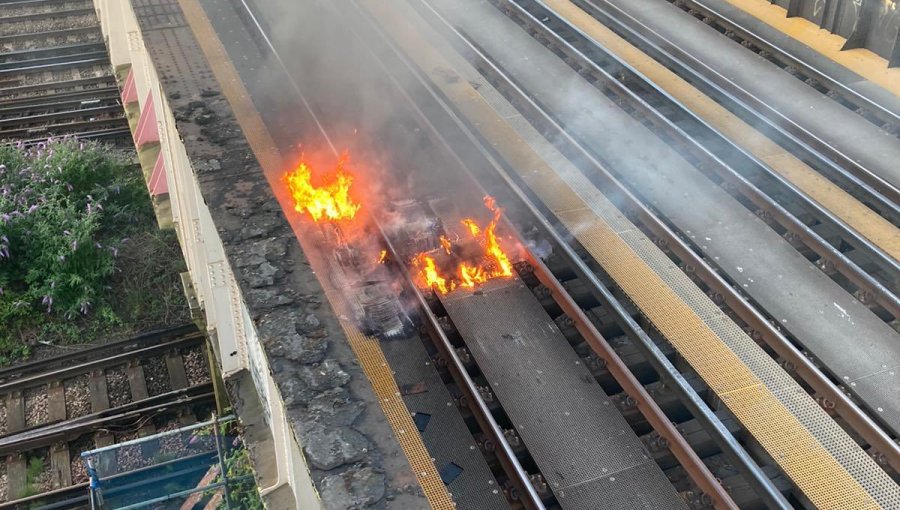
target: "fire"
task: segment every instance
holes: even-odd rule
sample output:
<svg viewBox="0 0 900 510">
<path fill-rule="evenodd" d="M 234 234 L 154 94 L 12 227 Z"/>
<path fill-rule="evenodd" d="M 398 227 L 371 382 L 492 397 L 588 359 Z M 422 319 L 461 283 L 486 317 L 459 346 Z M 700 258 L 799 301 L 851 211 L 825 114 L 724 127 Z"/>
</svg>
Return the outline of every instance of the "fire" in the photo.
<svg viewBox="0 0 900 510">
<path fill-rule="evenodd" d="M 502 215 L 502 211 L 491 196 L 486 196 L 484 200 L 485 206 L 494 213 L 491 220 L 483 230 L 473 218 L 465 218 L 462 222 L 472 236 L 483 249 L 483 255 L 476 261 L 460 261 L 455 271 L 444 277 L 434 258 L 422 252 L 413 258 L 413 264 L 419 271 L 417 278 L 420 287 L 433 289 L 443 294 L 447 293 L 457 288 L 472 288 L 493 278 L 512 277 L 513 267 L 508 256 L 502 249 L 495 233 L 497 225 Z M 439 238 L 443 249 L 449 255 L 453 254 L 451 242 L 444 235 Z"/>
<path fill-rule="evenodd" d="M 502 249 L 496 237 L 495 232 L 496 227 L 502 215 L 502 209 L 497 206 L 493 197 L 487 196 L 484 199 L 485 206 L 494 213 L 493 219 L 485 230 L 484 236 L 487 255 L 494 261 L 497 266 L 497 276 L 510 277 L 513 273 L 513 267 L 508 257 Z"/>
<path fill-rule="evenodd" d="M 378 258 L 376 262 L 376 263 L 380 264 L 384 264 L 386 262 L 387 256 L 387 250 L 381 250 Z"/>
<path fill-rule="evenodd" d="M 297 168 L 285 175 L 285 179 L 294 201 L 294 209 L 300 213 L 308 213 L 316 222 L 323 219 L 332 220 L 348 220 L 354 218 L 361 205 L 354 202 L 349 193 L 354 178 L 345 169 L 345 164 L 348 158 L 345 156 L 340 158 L 333 174 L 327 179 L 320 179 L 318 186 L 312 182 L 312 170 L 309 165 L 301 162 Z"/>
<path fill-rule="evenodd" d="M 422 252 L 413 259 L 413 265 L 420 269 L 419 276 L 421 285 L 426 288 L 432 288 L 437 290 L 442 293 L 446 293 L 453 288 L 448 286 L 447 278 L 441 277 L 438 270 L 434 259 Z"/>
<path fill-rule="evenodd" d="M 452 246 L 451 242 L 446 236 L 442 235 L 441 235 L 439 239 L 441 245 L 445 252 L 449 255 L 452 253 Z"/>
</svg>

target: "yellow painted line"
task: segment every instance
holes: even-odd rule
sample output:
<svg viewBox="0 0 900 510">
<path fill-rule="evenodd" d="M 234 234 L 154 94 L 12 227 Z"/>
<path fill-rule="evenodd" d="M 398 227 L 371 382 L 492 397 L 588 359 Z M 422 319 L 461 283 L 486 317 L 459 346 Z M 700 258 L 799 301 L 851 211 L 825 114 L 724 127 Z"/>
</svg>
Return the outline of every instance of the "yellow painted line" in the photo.
<svg viewBox="0 0 900 510">
<path fill-rule="evenodd" d="M 900 68 L 888 68 L 887 60 L 879 56 L 870 50 L 863 48 L 840 51 L 847 39 L 820 28 L 814 23 L 802 17 L 787 18 L 787 10 L 775 4 L 770 4 L 768 0 L 725 0 L 730 4 L 800 42 L 868 80 L 882 87 L 895 95 L 900 96 Z M 892 0 L 877 0 L 892 4 L 894 9 L 900 9 L 900 4 Z"/>
<path fill-rule="evenodd" d="M 605 48 L 618 56 L 709 124 L 721 132 L 734 143 L 755 156 L 806 194 L 895 259 L 900 260 L 900 229 L 876 213 L 751 126 L 668 69 L 617 35 L 584 11 L 567 0 L 542 0 L 547 6 Z"/>
<path fill-rule="evenodd" d="M 358 0 L 385 29 L 390 36 L 480 133 L 578 239 L 663 335 L 668 339 L 817 508 L 841 510 L 881 508 L 866 491 L 777 398 L 765 385 L 709 327 L 662 279 L 607 222 L 600 218 L 578 195 L 518 134 L 510 124 L 503 120 L 465 78 L 455 74 L 455 67 L 423 35 L 417 27 L 425 24 L 412 9 L 398 9 L 399 4 L 377 0 Z M 594 206 L 613 210 L 614 206 L 605 197 L 599 196 Z"/>
<path fill-rule="evenodd" d="M 432 459 L 423 442 L 401 395 L 391 369 L 376 338 L 362 334 L 354 323 L 342 318 L 341 326 L 372 387 L 382 409 L 432 508 L 436 510 L 452 510 L 456 506 L 440 477 Z M 179 0 L 182 10 L 228 101 L 242 130 L 277 197 L 282 195 L 277 177 L 283 170 L 282 157 L 213 27 L 197 0 Z M 342 294 L 334 289 L 328 278 L 319 278 L 332 306 L 339 316 L 349 317 L 348 307 Z M 314 247 L 309 246 L 310 239 L 302 235 L 296 235 L 317 274 L 327 275 L 325 264 L 316 264 Z"/>
</svg>

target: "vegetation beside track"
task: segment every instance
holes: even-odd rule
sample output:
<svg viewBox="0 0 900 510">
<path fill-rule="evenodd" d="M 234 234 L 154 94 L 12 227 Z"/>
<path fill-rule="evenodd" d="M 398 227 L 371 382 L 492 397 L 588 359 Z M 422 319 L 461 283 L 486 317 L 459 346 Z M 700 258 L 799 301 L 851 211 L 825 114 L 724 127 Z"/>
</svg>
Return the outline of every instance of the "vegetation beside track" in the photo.
<svg viewBox="0 0 900 510">
<path fill-rule="evenodd" d="M 99 144 L 71 139 L 53 140 L 31 147 L 0 145 L 0 366 L 28 357 L 35 344 L 84 344 L 130 335 L 143 330 L 180 324 L 189 320 L 189 312 L 182 292 L 178 274 L 185 270 L 174 231 L 159 231 L 142 175 L 128 154 Z"/>
</svg>

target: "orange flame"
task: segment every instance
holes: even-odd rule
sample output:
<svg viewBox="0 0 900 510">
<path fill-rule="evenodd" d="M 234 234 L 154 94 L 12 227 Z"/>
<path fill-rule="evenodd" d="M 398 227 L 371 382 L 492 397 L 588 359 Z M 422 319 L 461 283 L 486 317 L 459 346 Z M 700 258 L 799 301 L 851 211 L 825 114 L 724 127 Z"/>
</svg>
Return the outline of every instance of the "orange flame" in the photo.
<svg viewBox="0 0 900 510">
<path fill-rule="evenodd" d="M 413 264 L 420 268 L 419 277 L 419 285 L 425 288 L 434 289 L 444 294 L 453 288 L 448 288 L 447 279 L 440 276 L 439 272 L 436 266 L 435 260 L 423 252 L 413 258 Z"/>
<path fill-rule="evenodd" d="M 315 221 L 352 219 L 360 209 L 361 205 L 354 202 L 350 196 L 349 191 L 353 181 L 353 177 L 345 171 L 346 157 L 342 157 L 338 162 L 334 175 L 329 179 L 318 186 L 312 183 L 312 169 L 305 163 L 300 163 L 299 167 L 284 176 L 295 204 L 294 208 L 297 212 L 309 214 Z"/>
<path fill-rule="evenodd" d="M 449 255 L 452 253 L 452 246 L 451 242 L 446 236 L 442 235 L 441 235 L 439 239 L 441 245 L 445 252 Z"/>
<path fill-rule="evenodd" d="M 376 263 L 380 264 L 384 264 L 386 262 L 387 256 L 387 250 L 381 250 L 378 258 Z"/>
<path fill-rule="evenodd" d="M 495 233 L 497 225 L 502 215 L 502 209 L 498 207 L 493 197 L 487 196 L 484 200 L 485 206 L 493 212 L 493 218 L 483 230 L 472 218 L 463 219 L 462 223 L 484 249 L 483 257 L 476 262 L 468 261 L 460 262 L 452 276 L 442 276 L 435 259 L 423 252 L 413 258 L 413 264 L 420 270 L 417 279 L 421 287 L 435 290 L 441 293 L 446 293 L 460 287 L 471 288 L 495 278 L 509 277 L 513 275 L 513 267 L 507 255 L 502 249 Z M 451 243 L 445 236 L 440 236 L 441 245 L 447 254 L 452 254 Z"/>
</svg>

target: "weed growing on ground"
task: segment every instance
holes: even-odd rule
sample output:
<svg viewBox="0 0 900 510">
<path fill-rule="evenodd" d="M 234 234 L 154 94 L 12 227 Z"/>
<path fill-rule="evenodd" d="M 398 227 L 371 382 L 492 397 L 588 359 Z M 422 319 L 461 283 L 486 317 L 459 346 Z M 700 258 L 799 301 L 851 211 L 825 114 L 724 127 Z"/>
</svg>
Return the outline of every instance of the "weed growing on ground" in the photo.
<svg viewBox="0 0 900 510">
<path fill-rule="evenodd" d="M 180 267 L 180 254 L 167 253 L 178 250 L 174 234 L 158 231 L 141 173 L 122 152 L 94 143 L 67 139 L 49 141 L 33 146 L 0 146 L 0 366 L 25 356 L 35 341 L 58 343 L 87 343 L 112 332 L 138 330 L 147 323 L 165 323 L 166 314 L 184 322 L 183 299 L 178 291 L 177 274 Z M 178 312 L 165 310 L 167 299 Z M 164 280 L 162 293 L 153 286 Z"/>
</svg>

